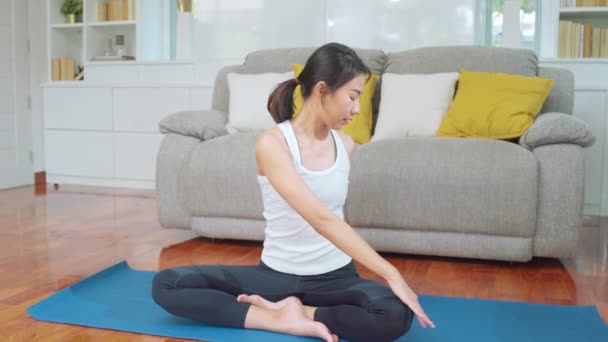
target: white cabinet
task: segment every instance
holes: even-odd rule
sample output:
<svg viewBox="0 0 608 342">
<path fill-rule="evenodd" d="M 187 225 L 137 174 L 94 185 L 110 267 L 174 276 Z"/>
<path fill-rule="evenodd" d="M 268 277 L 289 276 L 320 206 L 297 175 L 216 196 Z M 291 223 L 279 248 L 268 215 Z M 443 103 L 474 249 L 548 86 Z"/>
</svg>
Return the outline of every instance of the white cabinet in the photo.
<svg viewBox="0 0 608 342">
<path fill-rule="evenodd" d="M 140 179 L 146 181 L 155 181 L 155 171 L 157 154 L 162 138 L 162 134 L 126 134 L 115 134 L 114 139 L 116 168 L 115 169 L 115 177 L 122 179 Z"/>
<path fill-rule="evenodd" d="M 43 86 L 45 129 L 46 169 L 48 182 L 53 183 L 84 184 L 89 185 L 146 188 L 154 188 L 157 152 L 163 137 L 158 130 L 159 121 L 170 113 L 182 110 L 201 110 L 211 108 L 212 87 L 199 85 L 159 86 L 142 84 L 136 85 L 99 85 L 82 82 L 78 85 L 54 82 Z"/>
<path fill-rule="evenodd" d="M 113 146 L 113 142 L 112 135 L 103 132 L 54 130 L 47 130 L 45 136 L 46 146 L 46 171 L 48 175 L 80 176 L 110 178 L 114 177 Z"/>
<path fill-rule="evenodd" d="M 608 166 L 604 156 L 606 149 L 606 142 L 605 138 L 606 134 L 606 118 L 608 98 L 608 89 L 581 88 L 575 92 L 574 115 L 589 124 L 596 139 L 595 144 L 588 148 L 584 149 L 585 167 L 585 213 L 589 215 L 599 215 L 608 216 L 608 210 L 601 208 L 608 206 L 608 189 L 602 184 L 608 182 L 604 174 Z"/>
<path fill-rule="evenodd" d="M 112 93 L 110 88 L 94 88 L 66 87 L 64 88 L 48 88 L 44 91 L 43 98 L 43 104 L 47 114 L 45 118 L 47 128 L 79 129 L 98 130 L 112 130 L 113 124 L 112 115 Z"/>
<path fill-rule="evenodd" d="M 115 129 L 121 131 L 130 131 L 153 132 L 158 131 L 158 122 L 169 113 L 175 112 L 189 107 L 190 101 L 189 88 L 176 88 L 160 87 L 158 88 L 114 88 L 114 101 Z"/>
</svg>

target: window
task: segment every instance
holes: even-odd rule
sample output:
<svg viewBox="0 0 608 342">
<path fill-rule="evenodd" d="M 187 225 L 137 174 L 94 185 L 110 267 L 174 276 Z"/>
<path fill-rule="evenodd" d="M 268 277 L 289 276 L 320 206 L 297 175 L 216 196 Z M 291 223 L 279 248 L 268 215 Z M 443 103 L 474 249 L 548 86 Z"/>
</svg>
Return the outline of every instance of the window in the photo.
<svg viewBox="0 0 608 342">
<path fill-rule="evenodd" d="M 540 49 L 540 20 L 541 0 L 519 0 L 519 21 L 520 41 L 520 47 L 530 49 L 539 55 Z M 505 17 L 504 14 L 505 1 L 518 1 L 518 0 L 485 0 L 489 3 L 487 4 L 486 23 L 486 34 L 485 45 L 490 46 L 503 46 L 503 32 L 504 22 L 511 20 L 517 20 L 517 17 L 513 18 Z"/>
</svg>

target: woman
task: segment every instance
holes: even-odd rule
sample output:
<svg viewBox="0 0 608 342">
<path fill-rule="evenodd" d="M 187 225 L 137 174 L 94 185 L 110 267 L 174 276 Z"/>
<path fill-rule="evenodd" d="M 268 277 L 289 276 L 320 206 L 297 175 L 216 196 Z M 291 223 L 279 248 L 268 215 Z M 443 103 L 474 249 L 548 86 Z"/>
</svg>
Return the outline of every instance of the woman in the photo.
<svg viewBox="0 0 608 342">
<path fill-rule="evenodd" d="M 299 77 L 280 84 L 270 95 L 267 108 L 278 125 L 262 134 L 256 142 L 256 169 L 263 200 L 266 223 L 264 247 L 260 264 L 253 266 L 204 265 L 172 268 L 161 272 L 154 278 L 153 293 L 154 300 L 169 312 L 209 324 L 231 327 L 261 329 L 297 335 L 319 337 L 329 342 L 337 341 L 339 336 L 355 341 L 389 341 L 397 338 L 407 331 L 415 314 L 423 327 L 434 325 L 421 308 L 416 295 L 406 283 L 397 269 L 375 252 L 343 219 L 343 208 L 348 190 L 349 163 L 355 144 L 349 136 L 337 131 L 359 113 L 359 98 L 370 71 L 352 49 L 340 44 L 330 43 L 319 48 L 311 55 Z M 352 259 L 357 261 L 386 280 L 388 287 L 380 283 L 359 278 Z M 293 91 L 300 84 L 304 102 L 298 115 L 293 119 Z"/>
</svg>

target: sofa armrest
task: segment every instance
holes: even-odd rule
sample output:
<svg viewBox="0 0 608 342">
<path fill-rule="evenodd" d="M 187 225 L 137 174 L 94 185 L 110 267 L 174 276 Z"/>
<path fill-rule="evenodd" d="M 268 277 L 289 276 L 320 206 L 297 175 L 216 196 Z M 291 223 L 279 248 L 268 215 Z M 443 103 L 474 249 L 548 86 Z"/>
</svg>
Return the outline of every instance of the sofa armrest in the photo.
<svg viewBox="0 0 608 342">
<path fill-rule="evenodd" d="M 540 146 L 554 144 L 575 144 L 584 147 L 590 146 L 595 142 L 595 138 L 592 133 L 589 126 L 583 121 L 571 115 L 554 112 L 552 113 L 546 113 L 538 116 L 531 127 L 520 137 L 519 144 L 529 149 L 533 149 Z"/>
<path fill-rule="evenodd" d="M 198 138 L 203 141 L 215 138 L 216 137 L 228 134 L 225 127 L 226 121 L 226 114 L 216 110 L 205 110 L 201 111 L 182 111 L 171 114 L 159 122 L 159 131 L 164 134 L 169 133 L 174 133 Z"/>
</svg>

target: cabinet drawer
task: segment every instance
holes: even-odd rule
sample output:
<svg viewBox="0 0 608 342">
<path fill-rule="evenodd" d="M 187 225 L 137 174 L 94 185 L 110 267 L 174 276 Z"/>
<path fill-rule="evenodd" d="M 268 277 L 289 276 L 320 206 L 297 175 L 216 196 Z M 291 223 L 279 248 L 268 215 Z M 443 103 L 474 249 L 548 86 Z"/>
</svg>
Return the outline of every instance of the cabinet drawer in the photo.
<svg viewBox="0 0 608 342">
<path fill-rule="evenodd" d="M 68 87 L 54 88 L 46 87 L 43 92 L 43 96 L 46 127 L 51 128 L 76 129 L 105 130 L 112 130 L 113 126 L 112 111 L 112 92 L 110 88 L 86 88 Z"/>
<path fill-rule="evenodd" d="M 55 130 L 47 130 L 45 143 L 46 153 L 46 169 L 49 174 L 82 176 L 87 177 L 114 177 L 113 149 L 113 137 L 112 133 L 97 132 L 86 132 Z"/>
<path fill-rule="evenodd" d="M 196 87 L 190 89 L 190 95 L 191 101 L 190 105 L 192 110 L 206 110 L 212 108 L 212 99 L 213 87 Z"/>
<path fill-rule="evenodd" d="M 115 154 L 116 178 L 143 180 L 154 180 L 155 176 L 157 152 L 163 137 L 161 134 L 137 134 L 119 133 L 115 135 Z"/>
<path fill-rule="evenodd" d="M 118 88 L 114 89 L 114 112 L 117 131 L 158 133 L 158 122 L 171 113 L 182 110 L 186 110 L 190 108 L 190 103 L 189 88 L 161 88 L 152 87 L 148 88 Z"/>
</svg>

